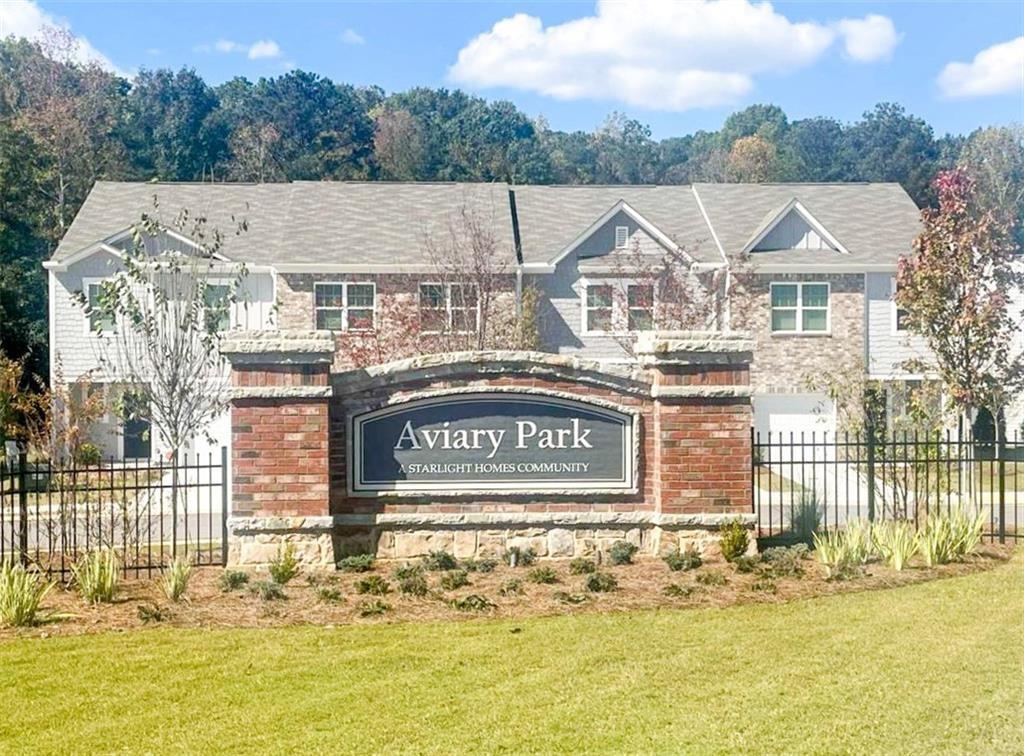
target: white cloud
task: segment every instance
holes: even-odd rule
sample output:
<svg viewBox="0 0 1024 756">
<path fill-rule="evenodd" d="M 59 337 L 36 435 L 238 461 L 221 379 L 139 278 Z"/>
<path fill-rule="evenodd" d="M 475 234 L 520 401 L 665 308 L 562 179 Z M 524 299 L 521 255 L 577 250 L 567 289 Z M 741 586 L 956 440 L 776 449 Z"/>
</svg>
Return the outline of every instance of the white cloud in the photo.
<svg viewBox="0 0 1024 756">
<path fill-rule="evenodd" d="M 353 29 L 351 28 L 346 28 L 342 33 L 341 38 L 342 42 L 349 45 L 361 45 L 365 44 L 365 38 Z"/>
<path fill-rule="evenodd" d="M 269 59 L 282 57 L 282 51 L 278 43 L 272 40 L 260 40 L 249 45 L 226 39 L 220 38 L 213 45 L 205 44 L 199 45 L 193 48 L 196 52 L 208 53 L 212 51 L 228 54 L 235 53 L 246 54 L 250 60 Z"/>
<path fill-rule="evenodd" d="M 993 45 L 977 53 L 971 63 L 951 62 L 944 67 L 937 78 L 937 82 L 943 94 L 950 98 L 973 97 L 1007 94 L 1024 94 L 1024 35 L 1010 41 Z"/>
<path fill-rule="evenodd" d="M 537 92 L 554 98 L 618 100 L 639 107 L 675 111 L 728 104 L 753 90 L 757 74 L 785 73 L 815 63 L 839 36 L 845 37 L 849 56 L 855 60 L 874 60 L 898 41 L 890 41 L 888 48 L 880 41 L 886 30 L 896 34 L 888 18 L 872 15 L 841 31 L 840 23 L 792 22 L 766 2 L 753 4 L 747 0 L 640 0 L 630 3 L 599 0 L 593 15 L 546 27 L 538 17 L 520 13 L 497 22 L 492 28 L 467 43 L 447 73 L 455 83 L 482 88 L 502 86 Z"/>
<path fill-rule="evenodd" d="M 897 32 L 891 19 L 877 14 L 870 14 L 862 19 L 844 19 L 836 24 L 837 31 L 844 39 L 844 49 L 847 56 L 858 62 L 870 62 L 890 59 L 895 48 L 903 38 L 903 34 Z"/>
<path fill-rule="evenodd" d="M 43 41 L 46 27 L 56 28 L 71 34 L 70 26 L 65 20 L 55 17 L 44 11 L 33 0 L 1 0 L 0 5 L 0 38 L 5 38 L 9 36 L 22 37 L 35 42 Z M 70 52 L 71 59 L 80 64 L 96 63 L 105 69 L 116 73 L 123 74 L 109 59 L 95 48 L 85 37 L 72 34 L 74 45 Z"/>
</svg>

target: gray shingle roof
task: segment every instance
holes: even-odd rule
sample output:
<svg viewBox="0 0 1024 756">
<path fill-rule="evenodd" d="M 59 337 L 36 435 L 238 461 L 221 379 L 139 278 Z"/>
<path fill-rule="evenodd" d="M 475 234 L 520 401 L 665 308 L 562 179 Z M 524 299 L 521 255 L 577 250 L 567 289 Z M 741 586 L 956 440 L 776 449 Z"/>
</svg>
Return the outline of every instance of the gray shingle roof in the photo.
<svg viewBox="0 0 1024 756">
<path fill-rule="evenodd" d="M 848 183 L 837 184 L 695 184 L 695 189 L 727 255 L 739 255 L 757 229 L 795 198 L 848 250 L 849 255 L 821 250 L 785 250 L 756 252 L 756 262 L 802 265 L 825 262 L 842 262 L 867 265 L 893 265 L 900 256 L 909 254 L 913 240 L 920 230 L 919 209 L 898 183 Z"/>
<path fill-rule="evenodd" d="M 427 263 L 426 238 L 443 240 L 463 206 L 490 224 L 501 249 L 512 256 L 514 243 L 507 184 L 493 183 L 296 182 L 285 184 L 198 184 L 97 182 L 54 253 L 57 262 L 132 225 L 159 200 L 161 217 L 169 222 L 183 207 L 225 233 L 224 255 L 251 264 L 421 265 Z M 841 261 L 863 265 L 892 264 L 907 251 L 919 229 L 918 209 L 898 184 L 700 184 L 693 186 L 514 186 L 524 261 L 548 263 L 621 199 L 700 261 L 717 262 L 722 259 L 694 195 L 696 190 L 726 254 L 737 255 L 769 215 L 795 198 L 851 252 Z M 757 260 L 799 264 L 836 260 L 835 253 L 812 250 L 757 252 Z M 242 217 L 248 222 L 248 232 L 236 237 L 232 232 Z"/>
</svg>

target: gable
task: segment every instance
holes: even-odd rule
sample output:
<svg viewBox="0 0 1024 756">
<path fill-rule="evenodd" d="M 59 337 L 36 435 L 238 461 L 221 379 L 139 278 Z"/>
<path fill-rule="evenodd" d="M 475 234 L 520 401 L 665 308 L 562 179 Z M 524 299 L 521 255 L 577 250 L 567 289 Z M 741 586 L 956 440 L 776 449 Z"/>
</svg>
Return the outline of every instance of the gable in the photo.
<svg viewBox="0 0 1024 756">
<path fill-rule="evenodd" d="M 768 251 L 793 249 L 810 250 L 822 250 L 839 251 L 795 209 L 790 209 L 768 232 L 759 242 L 754 245 L 751 251 Z"/>
<path fill-rule="evenodd" d="M 639 223 L 625 211 L 619 211 L 592 232 L 575 248 L 578 258 L 589 258 L 605 256 L 611 254 L 634 254 L 638 251 L 645 254 L 660 254 L 666 248 L 657 240 Z M 626 228 L 626 247 L 618 247 L 617 230 L 621 228 Z"/>
</svg>

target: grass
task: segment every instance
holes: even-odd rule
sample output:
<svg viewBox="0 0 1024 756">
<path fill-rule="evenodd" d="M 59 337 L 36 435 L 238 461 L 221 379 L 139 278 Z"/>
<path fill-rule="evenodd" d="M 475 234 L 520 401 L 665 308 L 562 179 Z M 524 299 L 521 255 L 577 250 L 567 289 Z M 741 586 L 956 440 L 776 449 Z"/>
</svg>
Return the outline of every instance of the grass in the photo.
<svg viewBox="0 0 1024 756">
<path fill-rule="evenodd" d="M 1018 753 L 1024 712 L 1024 647 L 1019 630 L 1024 610 L 1024 558 L 1019 554 L 1011 563 L 986 572 L 887 590 L 844 594 L 778 605 L 755 604 L 723 609 L 564 615 L 537 619 L 243 630 L 157 628 L 114 634 L 0 642 L 0 689 L 11 702 L 0 721 L 0 752 L 145 751 L 260 753 L 290 751 L 603 752 Z"/>
<path fill-rule="evenodd" d="M 804 493 L 809 493 L 811 489 L 800 484 L 799 480 L 793 480 L 766 466 L 759 465 L 755 467 L 755 487 L 760 489 L 765 493 L 798 495 Z M 799 477 L 800 465 L 796 465 L 795 471 Z"/>
</svg>

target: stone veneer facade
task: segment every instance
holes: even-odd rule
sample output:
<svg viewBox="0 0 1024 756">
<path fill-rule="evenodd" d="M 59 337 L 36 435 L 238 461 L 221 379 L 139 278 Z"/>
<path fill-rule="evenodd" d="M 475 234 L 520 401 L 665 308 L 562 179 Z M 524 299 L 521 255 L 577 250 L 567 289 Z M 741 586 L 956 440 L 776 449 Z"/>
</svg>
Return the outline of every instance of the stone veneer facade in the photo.
<svg viewBox="0 0 1024 756">
<path fill-rule="evenodd" d="M 633 541 L 646 553 L 658 554 L 692 541 L 702 548 L 716 539 L 717 526 L 737 517 L 751 524 L 750 382 L 749 370 L 752 342 L 741 335 L 716 333 L 650 334 L 638 345 L 639 365 L 611 366 L 538 352 L 479 352 L 430 355 L 359 370 L 330 373 L 335 348 L 330 334 L 278 332 L 240 337 L 224 347 L 233 368 L 233 504 L 229 522 L 231 563 L 264 564 L 284 541 L 293 542 L 304 562 L 327 566 L 344 554 L 371 551 L 384 559 L 411 559 L 442 548 L 460 557 L 499 555 L 512 546 L 533 547 L 540 557 L 569 557 L 601 553 L 618 539 Z M 613 405 L 639 416 L 637 488 L 632 492 L 567 492 L 563 494 L 427 495 L 392 492 L 357 496 L 348 492 L 348 423 L 354 414 L 423 396 L 486 390 L 548 394 Z"/>
</svg>

